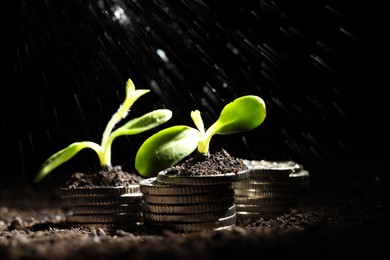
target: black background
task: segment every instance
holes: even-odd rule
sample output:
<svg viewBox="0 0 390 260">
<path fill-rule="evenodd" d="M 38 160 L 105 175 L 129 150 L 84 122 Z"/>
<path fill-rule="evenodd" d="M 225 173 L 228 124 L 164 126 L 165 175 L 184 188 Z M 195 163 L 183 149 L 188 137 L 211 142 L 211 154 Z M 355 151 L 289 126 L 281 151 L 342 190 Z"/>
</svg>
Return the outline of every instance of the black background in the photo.
<svg viewBox="0 0 390 260">
<path fill-rule="evenodd" d="M 211 152 L 224 147 L 233 156 L 250 159 L 293 160 L 303 165 L 317 184 L 364 178 L 373 182 L 388 178 L 389 116 L 389 90 L 386 9 L 374 2 L 338 1 L 222 1 L 213 0 L 191 1 L 8 1 L 0 6 L 1 52 L 1 67 L 0 76 L 1 96 L 0 143 L 1 151 L 0 189 L 16 189 L 25 185 L 54 187 L 75 170 L 89 172 L 100 166 L 96 156 L 91 150 L 85 150 L 57 169 L 39 184 L 34 184 L 33 179 L 43 161 L 55 152 L 76 141 L 93 141 L 99 143 L 105 125 L 123 100 L 126 80 L 131 77 L 137 88 L 152 89 L 134 105 L 129 117 L 136 117 L 157 108 L 170 108 L 174 117 L 162 127 L 179 124 L 193 125 L 189 115 L 191 110 L 200 109 L 207 127 L 214 121 L 225 104 L 242 95 L 253 94 L 261 96 L 267 104 L 267 118 L 260 127 L 247 133 L 214 137 L 211 144 Z M 113 143 L 112 164 L 118 164 L 132 172 L 136 150 L 153 131 L 135 136 L 121 137 Z M 113 19 L 119 6 L 129 19 Z M 157 48 L 165 51 L 170 62 L 164 62 L 156 53 Z"/>
</svg>

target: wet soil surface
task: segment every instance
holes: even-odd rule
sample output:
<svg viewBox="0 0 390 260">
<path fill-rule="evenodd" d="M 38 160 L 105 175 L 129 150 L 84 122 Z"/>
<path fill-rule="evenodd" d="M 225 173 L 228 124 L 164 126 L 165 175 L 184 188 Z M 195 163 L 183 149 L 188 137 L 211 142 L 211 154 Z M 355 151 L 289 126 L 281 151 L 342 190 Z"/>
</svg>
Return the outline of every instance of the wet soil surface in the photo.
<svg viewBox="0 0 390 260">
<path fill-rule="evenodd" d="M 232 173 L 238 173 L 248 168 L 244 163 L 243 159 L 232 157 L 226 150 L 222 149 L 219 151 L 206 155 L 201 154 L 196 152 L 181 162 L 167 169 L 166 170 L 167 174 L 174 174 L 182 176 L 193 176 L 210 175 L 214 175 Z"/>
<path fill-rule="evenodd" d="M 95 174 L 90 174 L 79 172 L 73 173 L 68 181 L 61 187 L 64 188 L 72 189 L 79 188 L 86 188 L 107 187 L 122 186 L 126 186 L 134 184 L 138 184 L 143 178 L 139 175 L 132 173 L 124 171 L 121 166 L 117 166 L 113 167 L 105 167 Z"/>
<path fill-rule="evenodd" d="M 238 220 L 235 227 L 222 230 L 208 230 L 181 234 L 166 230 L 159 232 L 152 232 L 141 226 L 132 229 L 91 227 L 87 228 L 71 227 L 66 224 L 66 216 L 60 205 L 59 199 L 54 195 L 48 195 L 30 188 L 10 194 L 3 191 L 0 203 L 0 259 L 101 259 L 105 258 L 122 259 L 221 259 L 236 257 L 243 259 L 374 259 L 390 253 L 388 245 L 390 238 L 390 219 L 389 184 L 382 179 L 350 178 L 333 183 L 319 185 L 314 183 L 298 202 L 298 206 L 279 216 L 269 219 Z"/>
</svg>

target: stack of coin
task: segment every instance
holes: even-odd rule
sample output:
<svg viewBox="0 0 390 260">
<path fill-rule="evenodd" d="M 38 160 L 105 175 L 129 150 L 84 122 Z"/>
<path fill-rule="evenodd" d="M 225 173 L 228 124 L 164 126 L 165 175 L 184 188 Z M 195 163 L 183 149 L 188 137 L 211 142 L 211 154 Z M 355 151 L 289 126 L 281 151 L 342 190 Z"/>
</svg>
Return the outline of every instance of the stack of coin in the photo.
<svg viewBox="0 0 390 260">
<path fill-rule="evenodd" d="M 61 195 L 65 208 L 68 212 L 67 221 L 70 225 L 88 227 L 133 227 L 142 225 L 143 221 L 142 200 L 142 194 L 140 191 L 140 187 L 137 183 L 133 185 L 116 187 L 77 188 L 73 188 L 61 189 Z"/>
<path fill-rule="evenodd" d="M 309 175 L 308 171 L 304 170 L 302 166 L 292 161 L 277 161 L 255 160 L 243 160 L 250 170 L 250 177 L 246 180 L 240 181 L 233 184 L 235 191 L 235 200 L 237 219 L 254 219 L 259 218 L 270 219 L 284 214 L 290 212 L 290 209 L 298 207 L 298 203 L 299 197 L 307 190 L 309 183 Z"/>
<path fill-rule="evenodd" d="M 144 210 L 144 226 L 148 228 L 161 230 L 168 229 L 177 232 L 187 232 L 200 231 L 204 229 L 211 229 L 215 230 L 224 229 L 236 225 L 236 210 L 234 202 L 234 190 L 232 182 L 249 177 L 249 170 L 246 171 L 238 174 L 233 174 L 206 176 L 174 176 L 165 174 L 165 171 L 161 172 L 155 177 L 144 180 L 140 182 L 141 190 L 143 194 Z"/>
</svg>

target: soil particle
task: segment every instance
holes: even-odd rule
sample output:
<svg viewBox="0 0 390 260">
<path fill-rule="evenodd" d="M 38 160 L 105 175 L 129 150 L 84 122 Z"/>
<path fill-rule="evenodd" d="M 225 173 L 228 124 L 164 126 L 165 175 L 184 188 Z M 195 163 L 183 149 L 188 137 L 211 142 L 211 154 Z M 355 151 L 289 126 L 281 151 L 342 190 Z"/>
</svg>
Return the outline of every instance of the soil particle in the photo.
<svg viewBox="0 0 390 260">
<path fill-rule="evenodd" d="M 89 174 L 77 172 L 73 174 L 67 182 L 65 188 L 78 188 L 82 187 L 84 188 L 105 187 L 122 186 L 126 186 L 139 183 L 139 181 L 143 179 L 141 176 L 135 173 L 130 173 L 122 170 L 122 166 L 116 166 L 114 167 L 105 167 L 100 171 L 96 173 Z"/>
<path fill-rule="evenodd" d="M 190 175 L 213 175 L 231 173 L 237 173 L 248 168 L 241 159 L 232 157 L 228 152 L 223 149 L 213 154 L 208 154 L 207 156 L 199 155 L 187 158 L 178 164 L 167 169 L 168 174 L 175 174 L 187 176 Z M 115 186 L 125 186 L 139 183 L 143 178 L 137 173 L 132 173 L 124 171 L 120 165 L 113 167 L 103 167 L 99 172 L 93 173 L 85 173 L 77 172 L 71 175 L 70 179 L 65 184 L 64 188 L 81 188 L 79 187 L 87 188 Z"/>
<path fill-rule="evenodd" d="M 188 158 L 182 162 L 177 164 L 174 166 L 167 169 L 167 174 L 175 174 L 183 176 L 211 175 L 225 174 L 230 173 L 237 173 L 247 169 L 247 167 L 244 163 L 242 159 L 233 157 L 225 150 L 223 148 L 222 150 L 212 154 L 204 155 L 197 154 L 193 156 Z"/>
<path fill-rule="evenodd" d="M 152 232 L 141 225 L 135 229 L 86 227 L 67 226 L 65 213 L 61 210 L 60 201 L 41 193 L 29 193 L 34 189 L 25 189 L 29 192 L 23 193 L 19 190 L 9 195 L 2 191 L 0 210 L 0 259 L 139 259 L 200 259 L 204 260 L 233 258 L 246 259 L 381 259 L 390 253 L 388 242 L 390 238 L 390 187 L 387 175 L 379 182 L 372 182 L 362 178 L 341 179 L 335 184 L 315 184 L 299 199 L 298 204 L 285 213 L 270 219 L 261 218 L 248 220 L 238 219 L 236 226 L 222 230 L 206 230 L 188 233 L 177 233 L 167 230 Z M 19 200 L 26 204 L 14 204 Z M 120 168 L 116 168 L 118 173 Z"/>
<path fill-rule="evenodd" d="M 387 242 L 390 237 L 389 232 L 389 220 L 388 203 L 383 205 L 386 209 L 372 213 L 372 218 L 365 218 L 360 214 L 359 203 L 354 204 L 349 201 L 346 205 L 345 200 L 340 199 L 336 205 L 321 202 L 312 197 L 314 200 L 310 203 L 274 218 L 268 219 L 240 220 L 235 227 L 224 230 L 203 230 L 199 232 L 183 233 L 176 233 L 166 230 L 156 233 L 147 231 L 141 227 L 137 230 L 85 227 L 69 227 L 65 225 L 65 215 L 54 206 L 50 209 L 40 209 L 34 210 L 24 209 L 0 208 L 0 259 L 87 259 L 91 258 L 138 259 L 157 259 L 161 258 L 178 259 L 223 259 L 230 257 L 257 259 L 282 259 L 299 257 L 299 259 L 368 259 L 378 257 L 384 253 L 389 253 Z M 356 212 L 355 216 L 350 216 L 347 212 L 338 210 L 339 206 Z M 374 216 L 380 217 L 381 220 L 388 219 L 384 222 L 378 221 Z"/>
</svg>

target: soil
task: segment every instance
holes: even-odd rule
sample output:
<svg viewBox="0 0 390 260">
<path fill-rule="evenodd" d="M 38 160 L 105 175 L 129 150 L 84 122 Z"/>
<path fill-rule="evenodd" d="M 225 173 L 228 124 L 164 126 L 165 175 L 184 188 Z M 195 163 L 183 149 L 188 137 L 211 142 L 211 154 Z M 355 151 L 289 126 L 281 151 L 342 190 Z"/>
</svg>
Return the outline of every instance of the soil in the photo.
<svg viewBox="0 0 390 260">
<path fill-rule="evenodd" d="M 79 172 L 73 173 L 63 187 L 64 188 L 78 188 L 85 187 L 83 188 L 105 187 L 112 186 L 110 187 L 119 186 L 126 186 L 139 183 L 143 178 L 135 173 L 130 173 L 122 170 L 122 168 L 119 164 L 118 166 L 110 167 L 104 166 L 100 171 L 95 174 L 90 174 Z"/>
<path fill-rule="evenodd" d="M 17 192 L 31 203 L 17 204 L 17 193 L 14 201 L 5 201 L 0 209 L 0 259 L 87 259 L 91 258 L 134 259 L 223 259 L 236 257 L 242 259 L 369 259 L 383 257 L 390 252 L 388 245 L 390 238 L 390 214 L 389 191 L 387 183 L 373 182 L 358 178 L 331 185 L 314 185 L 298 200 L 298 205 L 286 213 L 271 219 L 238 220 L 236 226 L 225 230 L 208 230 L 181 234 L 166 230 L 159 232 L 151 232 L 141 226 L 133 229 L 93 228 L 79 228 L 68 226 L 58 198 L 29 189 L 24 192 Z M 79 185 L 92 185 L 94 178 L 78 173 L 73 177 L 86 177 Z M 107 174 L 123 180 L 120 167 L 114 167 L 115 174 Z M 132 176 L 130 182 L 134 181 Z"/>
<path fill-rule="evenodd" d="M 184 176 L 214 175 L 232 173 L 237 173 L 247 169 L 247 167 L 244 163 L 242 159 L 232 157 L 226 150 L 222 149 L 222 150 L 211 154 L 205 155 L 200 154 L 196 153 L 179 163 L 167 169 L 167 174 L 174 174 Z"/>
<path fill-rule="evenodd" d="M 230 173 L 237 173 L 247 169 L 247 168 L 242 159 L 232 157 L 226 150 L 222 149 L 223 150 L 207 155 L 195 154 L 186 158 L 178 164 L 167 169 L 167 173 L 185 176 L 206 175 L 214 175 Z M 114 186 L 125 186 L 138 183 L 144 178 L 134 172 L 132 173 L 123 171 L 121 165 L 111 167 L 105 166 L 98 172 L 91 174 L 79 172 L 73 173 L 62 188 L 88 188 Z"/>
</svg>

